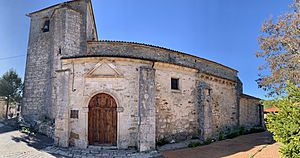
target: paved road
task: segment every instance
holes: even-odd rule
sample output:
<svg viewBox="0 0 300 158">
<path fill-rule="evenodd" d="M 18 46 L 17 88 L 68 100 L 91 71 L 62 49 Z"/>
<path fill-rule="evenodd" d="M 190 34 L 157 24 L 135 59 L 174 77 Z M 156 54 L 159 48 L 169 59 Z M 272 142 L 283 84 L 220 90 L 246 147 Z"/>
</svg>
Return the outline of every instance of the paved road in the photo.
<svg viewBox="0 0 300 158">
<path fill-rule="evenodd" d="M 102 157 L 109 158 L 113 157 L 124 158 L 159 158 L 163 157 L 158 153 L 156 152 L 142 153 L 138 153 L 135 149 L 127 150 L 115 150 L 103 149 L 96 147 L 85 149 L 65 148 L 61 148 L 52 146 L 53 141 L 46 136 L 40 135 L 29 136 L 15 129 L 0 122 L 0 158 L 56 158 L 54 157 L 63 158 L 97 158 Z"/>
<path fill-rule="evenodd" d="M 52 146 L 52 140 L 46 137 L 41 135 L 29 136 L 11 127 L 7 126 L 0 122 L 0 158 L 43 158 L 66 157 L 84 157 L 82 158 L 91 157 L 132 157 L 136 158 L 153 157 L 162 157 L 157 153 L 150 153 L 142 154 L 132 150 L 112 150 L 86 149 L 58 148 Z M 218 158 L 222 157 L 227 158 L 248 158 L 254 155 L 254 158 L 281 158 L 278 152 L 279 144 L 273 142 L 272 137 L 269 132 L 263 132 L 261 133 L 251 134 L 218 142 L 204 146 L 171 151 L 166 151 L 162 153 L 166 158 Z"/>
<path fill-rule="evenodd" d="M 279 143 L 275 143 L 272 138 L 272 135 L 268 132 L 261 132 L 263 133 L 258 133 L 241 136 L 236 138 L 232 139 L 225 140 L 213 143 L 209 145 L 192 148 L 163 152 L 163 156 L 167 158 L 249 158 L 253 155 L 253 158 L 280 158 L 280 154 L 278 153 L 279 149 Z"/>
<path fill-rule="evenodd" d="M 48 158 L 52 158 L 56 157 L 52 155 L 45 152 L 41 151 L 40 150 L 52 144 L 52 140 L 44 136 L 39 135 L 35 137 L 31 137 L 27 135 L 22 133 L 15 129 L 9 126 L 7 126 L 0 122 L 0 158 Z"/>
</svg>

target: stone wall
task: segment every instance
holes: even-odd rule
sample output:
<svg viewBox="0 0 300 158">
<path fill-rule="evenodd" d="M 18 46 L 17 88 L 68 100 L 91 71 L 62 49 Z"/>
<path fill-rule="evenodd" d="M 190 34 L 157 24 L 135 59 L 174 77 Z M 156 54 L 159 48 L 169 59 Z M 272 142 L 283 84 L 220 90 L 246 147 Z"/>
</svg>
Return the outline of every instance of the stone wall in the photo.
<svg viewBox="0 0 300 158">
<path fill-rule="evenodd" d="M 32 120 L 37 120 L 39 116 L 51 116 L 51 105 L 49 101 L 51 97 L 51 75 L 50 62 L 52 51 L 51 45 L 52 37 L 51 32 L 47 32 L 43 33 L 42 30 L 44 23 L 51 12 L 44 12 L 38 16 L 32 17 L 31 20 L 30 32 L 29 39 L 27 57 L 25 77 L 24 83 L 25 83 L 23 102 L 22 111 L 23 116 L 27 119 Z"/>
<path fill-rule="evenodd" d="M 203 139 L 214 138 L 218 138 L 219 134 L 221 131 L 225 133 L 230 133 L 232 129 L 238 128 L 238 124 L 239 120 L 238 115 L 238 108 L 237 97 L 236 92 L 237 93 L 236 87 L 237 83 L 228 80 L 207 75 L 203 74 L 199 74 L 200 80 L 200 93 L 196 94 L 201 96 L 200 105 L 203 106 L 202 110 L 202 117 L 200 109 L 200 124 L 204 127 L 200 127 L 200 131 L 202 128 L 203 130 L 201 134 Z"/>
<path fill-rule="evenodd" d="M 87 15 L 87 9 L 88 3 L 84 0 L 74 1 L 61 4 L 39 11 L 29 14 L 31 21 L 28 48 L 26 67 L 25 77 L 24 81 L 25 85 L 22 112 L 25 119 L 31 122 L 39 119 L 42 117 L 55 118 L 56 114 L 56 99 L 57 97 L 55 92 L 57 87 L 57 81 L 55 71 L 61 68 L 60 57 L 65 56 L 76 55 L 80 53 L 85 53 L 87 48 L 86 41 L 88 40 L 87 35 L 91 33 L 86 31 Z M 42 29 L 46 20 L 50 20 L 49 32 L 43 32 Z"/>
<path fill-rule="evenodd" d="M 253 127 L 263 127 L 263 108 L 261 104 L 260 103 L 260 99 L 250 96 L 243 94 L 240 99 L 240 126 L 242 127 L 246 127 L 244 128 L 249 129 Z"/>
<path fill-rule="evenodd" d="M 188 139 L 192 137 L 199 137 L 200 131 L 206 134 L 202 136 L 206 138 L 216 136 L 219 131 L 231 128 L 237 126 L 237 118 L 235 90 L 235 84 L 234 82 L 210 76 L 198 72 L 197 70 L 159 62 L 154 63 L 136 59 L 116 58 L 109 58 L 93 57 L 95 58 L 67 59 L 63 59 L 63 70 L 70 70 L 69 87 L 69 110 L 79 110 L 79 119 L 70 119 L 69 134 L 71 145 L 83 147 L 87 147 L 87 129 L 88 109 L 89 99 L 101 92 L 110 94 L 114 97 L 121 111 L 118 112 L 118 141 L 117 143 L 119 148 L 126 148 L 130 146 L 139 146 L 138 137 L 143 123 L 139 123 L 139 120 L 145 120 L 145 123 L 149 123 L 154 125 L 146 125 L 143 129 L 149 128 L 147 133 L 155 129 L 155 131 L 152 135 L 158 140 L 164 138 L 178 141 Z M 149 109 L 152 105 L 150 103 L 138 105 L 141 103 L 147 103 L 141 100 L 141 93 L 139 90 L 145 83 L 141 85 L 141 75 L 139 71 L 145 66 L 155 68 L 155 96 L 156 112 L 155 121 L 152 122 L 152 118 L 148 116 Z M 199 123 L 197 97 L 198 95 L 196 85 L 200 81 L 205 83 L 211 92 L 203 92 L 211 97 L 208 103 L 199 105 L 204 107 L 205 111 L 203 111 L 205 119 L 202 119 L 204 126 L 199 130 L 200 124 Z M 179 90 L 171 90 L 171 78 L 179 78 Z M 153 95 L 147 94 L 148 99 Z M 143 117 L 143 114 L 147 114 L 147 117 Z M 142 138 L 151 138 L 147 136 Z M 210 98 L 206 97 L 207 101 Z"/>
<path fill-rule="evenodd" d="M 169 141 L 175 140 L 178 141 L 187 139 L 192 137 L 198 136 L 198 127 L 199 129 L 197 113 L 195 105 L 195 97 L 196 95 L 195 86 L 197 78 L 197 70 L 168 64 L 160 63 L 156 63 L 154 68 L 156 69 L 156 74 L 155 78 L 156 84 L 156 108 L 157 106 L 156 126 L 157 140 L 166 139 Z M 171 90 L 171 78 L 175 78 L 179 79 L 179 90 Z"/>
<path fill-rule="evenodd" d="M 140 71 L 139 76 L 139 104 L 138 108 L 139 120 L 138 129 L 139 127 L 138 134 L 138 145 L 139 151 L 146 151 L 155 150 L 156 146 L 156 137 L 155 133 L 156 129 L 156 125 L 155 121 L 156 117 L 155 92 L 156 91 L 155 86 L 155 69 L 149 65 L 149 66 L 145 67 L 145 66 L 139 68 Z"/>
<path fill-rule="evenodd" d="M 202 139 L 213 138 L 218 138 L 220 132 L 231 132 L 232 129 L 238 128 L 238 115 L 237 92 L 236 87 L 237 83 L 232 81 L 201 73 L 194 69 L 193 69 L 162 63 L 155 64 L 156 72 L 156 86 L 157 92 L 156 96 L 157 116 L 157 140 L 165 138 L 169 141 L 173 140 L 178 141 L 189 139 L 193 137 Z M 175 78 L 179 79 L 179 90 L 171 90 L 171 78 Z"/>
<path fill-rule="evenodd" d="M 63 69 L 69 69 L 71 72 L 69 83 L 70 87 L 69 101 L 69 110 L 79 110 L 79 119 L 70 119 L 69 129 L 71 145 L 85 148 L 88 144 L 88 106 L 90 98 L 99 93 L 106 93 L 115 98 L 118 107 L 117 142 L 117 146 L 121 149 L 133 146 L 138 147 L 138 136 L 139 114 L 139 69 L 143 66 L 151 66 L 152 63 L 138 60 L 111 58 L 84 58 L 86 59 L 68 60 L 63 60 Z"/>
</svg>

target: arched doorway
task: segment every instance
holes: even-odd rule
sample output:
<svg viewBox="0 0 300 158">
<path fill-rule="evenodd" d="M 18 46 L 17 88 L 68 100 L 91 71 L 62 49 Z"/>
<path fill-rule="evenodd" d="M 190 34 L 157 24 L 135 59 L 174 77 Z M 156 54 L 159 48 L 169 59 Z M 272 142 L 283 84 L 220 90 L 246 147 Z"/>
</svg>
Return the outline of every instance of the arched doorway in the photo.
<svg viewBox="0 0 300 158">
<path fill-rule="evenodd" d="M 101 93 L 96 95 L 91 99 L 89 103 L 88 122 L 88 136 L 89 144 L 92 145 L 117 145 L 117 105 L 115 99 L 111 96 L 107 94 L 103 93 Z"/>
</svg>

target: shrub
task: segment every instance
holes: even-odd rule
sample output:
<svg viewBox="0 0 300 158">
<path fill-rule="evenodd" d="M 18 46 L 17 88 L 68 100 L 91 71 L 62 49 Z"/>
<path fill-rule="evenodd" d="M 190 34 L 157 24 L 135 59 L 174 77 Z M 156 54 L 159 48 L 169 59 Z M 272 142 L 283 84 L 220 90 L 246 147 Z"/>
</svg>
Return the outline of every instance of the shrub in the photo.
<svg viewBox="0 0 300 158">
<path fill-rule="evenodd" d="M 219 140 L 224 140 L 225 139 L 225 135 L 223 131 L 222 130 L 219 134 Z"/>
<path fill-rule="evenodd" d="M 240 127 L 239 132 L 240 135 L 242 135 L 246 134 L 246 131 L 244 127 Z"/>
<path fill-rule="evenodd" d="M 239 130 L 235 130 L 230 133 L 231 134 L 226 135 L 227 140 L 228 139 L 231 139 L 236 137 L 240 135 L 240 131 Z"/>
<path fill-rule="evenodd" d="M 260 127 L 254 127 L 250 129 L 249 133 L 256 133 L 263 132 L 266 130 L 264 128 Z"/>
<path fill-rule="evenodd" d="M 22 127 L 21 130 L 21 132 L 28 134 L 30 134 L 30 128 L 26 127 Z"/>
<path fill-rule="evenodd" d="M 162 146 L 166 144 L 169 144 L 169 142 L 166 138 L 162 138 L 162 139 L 157 140 L 156 145 L 158 146 Z"/>
<path fill-rule="evenodd" d="M 271 113 L 267 115 L 267 120 L 266 125 L 269 131 L 270 131 L 274 134 L 274 138 L 277 142 L 281 142 L 282 144 L 280 151 L 284 157 L 293 158 L 300 158 L 300 87 L 296 86 L 289 83 L 286 89 L 288 95 L 286 96 L 280 97 L 270 101 L 265 101 L 264 104 L 269 105 L 275 105 L 279 109 L 279 113 Z"/>
<path fill-rule="evenodd" d="M 202 144 L 198 141 L 193 141 L 189 143 L 188 146 L 189 147 L 191 148 L 196 147 L 201 145 Z"/>
<path fill-rule="evenodd" d="M 212 143 L 214 141 L 210 138 L 208 138 L 200 145 L 207 145 Z"/>
</svg>

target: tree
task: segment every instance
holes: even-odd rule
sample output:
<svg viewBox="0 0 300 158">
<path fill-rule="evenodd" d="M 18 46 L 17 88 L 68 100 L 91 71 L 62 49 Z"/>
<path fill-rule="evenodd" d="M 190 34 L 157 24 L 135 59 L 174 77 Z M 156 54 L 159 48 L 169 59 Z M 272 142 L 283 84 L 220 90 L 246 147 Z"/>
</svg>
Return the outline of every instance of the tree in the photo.
<svg viewBox="0 0 300 158">
<path fill-rule="evenodd" d="M 16 102 L 20 102 L 22 97 L 21 98 L 23 87 L 22 81 L 21 79 L 18 75 L 15 70 L 12 69 L 8 71 L 1 76 L 0 81 L 0 96 L 5 96 L 7 101 L 6 113 L 6 117 L 7 119 L 9 104 L 9 102 L 13 101 Z"/>
<path fill-rule="evenodd" d="M 292 84 L 288 83 L 286 89 L 288 95 L 286 96 L 277 98 L 271 101 L 265 101 L 263 105 L 270 105 L 268 104 L 274 105 L 279 109 L 279 113 L 272 113 L 267 115 L 267 126 L 268 130 L 274 134 L 274 138 L 277 142 L 281 142 L 283 145 L 280 150 L 283 156 L 289 158 L 300 158 L 300 88 Z"/>
<path fill-rule="evenodd" d="M 259 87 L 264 89 L 264 90 L 268 91 L 268 96 L 275 96 L 280 94 L 285 93 L 286 81 L 288 80 L 292 83 L 296 85 L 300 83 L 300 1 L 295 1 L 291 6 L 292 11 L 279 17 L 276 22 L 271 18 L 263 24 L 261 29 L 262 33 L 258 39 L 261 51 L 257 52 L 256 56 L 259 57 L 264 58 L 265 63 L 259 67 L 259 70 L 266 70 L 270 72 L 268 75 L 259 74 L 260 78 L 257 80 Z"/>
</svg>

